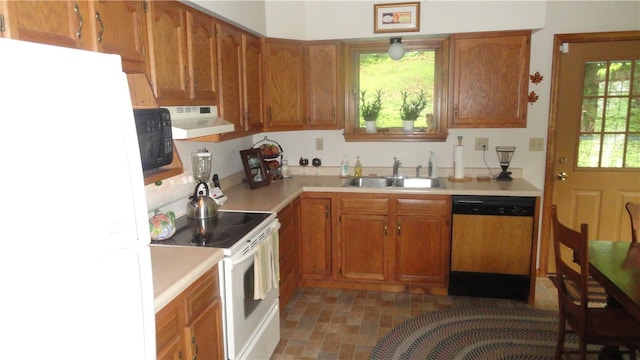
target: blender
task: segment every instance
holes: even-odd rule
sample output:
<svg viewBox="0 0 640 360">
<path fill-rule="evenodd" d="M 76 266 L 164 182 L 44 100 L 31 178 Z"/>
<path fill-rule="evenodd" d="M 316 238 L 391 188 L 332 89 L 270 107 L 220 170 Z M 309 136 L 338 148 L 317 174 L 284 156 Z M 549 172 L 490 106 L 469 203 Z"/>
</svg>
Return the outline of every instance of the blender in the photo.
<svg viewBox="0 0 640 360">
<path fill-rule="evenodd" d="M 193 174 L 194 179 L 196 182 L 193 195 L 189 199 L 187 206 L 186 217 L 193 219 L 208 219 L 217 218 L 218 214 L 217 204 L 214 199 L 210 196 L 209 187 L 207 183 L 211 173 L 211 168 L 212 154 L 204 150 L 191 153 L 191 158 Z"/>
<path fill-rule="evenodd" d="M 501 181 L 512 181 L 511 172 L 508 172 L 507 170 L 510 164 L 511 159 L 515 151 L 516 146 L 497 146 L 496 150 L 500 165 L 502 169 L 501 173 L 496 177 L 496 180 Z"/>
</svg>

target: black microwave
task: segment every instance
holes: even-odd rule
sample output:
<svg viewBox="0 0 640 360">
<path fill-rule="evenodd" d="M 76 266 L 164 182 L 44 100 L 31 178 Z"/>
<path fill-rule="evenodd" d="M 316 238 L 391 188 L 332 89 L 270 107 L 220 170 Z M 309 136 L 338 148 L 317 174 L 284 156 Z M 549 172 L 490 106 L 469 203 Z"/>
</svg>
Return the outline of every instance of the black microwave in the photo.
<svg viewBox="0 0 640 360">
<path fill-rule="evenodd" d="M 152 109 L 134 109 L 134 115 L 141 158 L 142 167 L 144 171 L 152 170 L 171 163 L 173 160 L 173 147 L 171 123 L 171 119 L 169 111 L 164 108 L 156 108 Z"/>
</svg>

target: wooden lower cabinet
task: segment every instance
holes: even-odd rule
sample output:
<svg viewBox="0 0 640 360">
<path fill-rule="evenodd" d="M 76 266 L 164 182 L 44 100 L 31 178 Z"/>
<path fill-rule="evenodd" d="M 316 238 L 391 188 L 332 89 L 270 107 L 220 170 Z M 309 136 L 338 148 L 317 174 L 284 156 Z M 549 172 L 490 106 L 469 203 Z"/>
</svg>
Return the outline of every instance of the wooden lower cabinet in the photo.
<svg viewBox="0 0 640 360">
<path fill-rule="evenodd" d="M 281 312 L 286 307 L 294 293 L 298 285 L 300 273 L 298 263 L 299 263 L 298 228 L 300 213 L 300 200 L 296 199 L 280 210 L 277 214 L 281 226 L 279 232 L 279 261 L 280 265 L 279 302 Z"/>
<path fill-rule="evenodd" d="M 169 359 L 222 359 L 224 355 L 222 325 L 222 314 L 218 275 L 218 267 L 216 266 L 203 275 L 156 314 L 156 340 L 157 356 L 158 360 Z"/>
<path fill-rule="evenodd" d="M 328 193 L 302 193 L 300 200 L 300 238 L 301 274 L 302 278 L 315 279 L 331 279 L 333 274 L 333 252 L 332 229 L 332 196 Z"/>
<path fill-rule="evenodd" d="M 447 287 L 448 283 L 450 245 L 451 201 L 450 196 L 430 196 L 417 198 L 399 198 L 395 200 L 397 231 L 396 243 L 395 280 L 404 283 L 429 284 Z"/>
<path fill-rule="evenodd" d="M 301 203 L 300 251 L 301 281 L 302 286 L 312 286 L 378 290 L 399 292 L 404 291 L 422 293 L 447 294 L 450 251 L 451 200 L 449 195 L 412 195 L 353 193 L 325 194 L 316 193 L 309 199 L 302 198 Z M 334 221 L 333 227 L 326 223 L 327 219 Z"/>
</svg>

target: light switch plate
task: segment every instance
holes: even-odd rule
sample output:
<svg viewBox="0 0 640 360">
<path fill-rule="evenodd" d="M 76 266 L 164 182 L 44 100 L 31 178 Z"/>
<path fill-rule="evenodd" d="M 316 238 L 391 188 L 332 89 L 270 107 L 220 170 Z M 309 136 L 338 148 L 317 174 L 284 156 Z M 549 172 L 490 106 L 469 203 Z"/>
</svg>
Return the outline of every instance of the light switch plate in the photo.
<svg viewBox="0 0 640 360">
<path fill-rule="evenodd" d="M 316 151 L 323 151 L 324 146 L 323 145 L 323 138 L 316 138 Z"/>
<path fill-rule="evenodd" d="M 529 151 L 543 151 L 544 147 L 544 139 L 542 138 L 530 138 L 529 141 Z"/>
</svg>

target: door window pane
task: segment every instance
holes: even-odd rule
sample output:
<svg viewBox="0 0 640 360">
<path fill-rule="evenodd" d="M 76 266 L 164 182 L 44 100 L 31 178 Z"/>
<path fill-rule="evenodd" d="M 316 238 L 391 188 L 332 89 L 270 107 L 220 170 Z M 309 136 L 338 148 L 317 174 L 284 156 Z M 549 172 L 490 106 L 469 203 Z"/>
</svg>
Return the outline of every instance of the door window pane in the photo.
<svg viewBox="0 0 640 360">
<path fill-rule="evenodd" d="M 608 96 L 624 96 L 629 95 L 629 89 L 631 77 L 631 61 L 624 61 L 622 62 L 611 62 L 609 68 Z"/>
<path fill-rule="evenodd" d="M 625 167 L 634 168 L 640 168 L 640 135 L 630 135 L 627 142 L 627 156 L 625 160 Z"/>
<path fill-rule="evenodd" d="M 628 98 L 608 98 L 607 101 L 607 105 L 605 123 L 605 132 L 624 132 L 626 129 L 628 105 Z"/>
<path fill-rule="evenodd" d="M 600 143 L 600 135 L 581 135 L 579 139 L 579 146 L 578 167 L 598 167 L 599 163 Z"/>
<path fill-rule="evenodd" d="M 581 130 L 581 132 L 588 132 L 601 131 L 602 125 L 602 121 L 604 108 L 602 100 L 597 98 L 587 98 L 583 100 Z"/>
<path fill-rule="evenodd" d="M 624 151 L 625 134 L 609 134 L 604 136 L 604 141 L 602 151 L 601 167 L 613 168 L 617 168 L 622 167 L 622 162 Z"/>
</svg>

